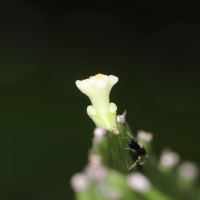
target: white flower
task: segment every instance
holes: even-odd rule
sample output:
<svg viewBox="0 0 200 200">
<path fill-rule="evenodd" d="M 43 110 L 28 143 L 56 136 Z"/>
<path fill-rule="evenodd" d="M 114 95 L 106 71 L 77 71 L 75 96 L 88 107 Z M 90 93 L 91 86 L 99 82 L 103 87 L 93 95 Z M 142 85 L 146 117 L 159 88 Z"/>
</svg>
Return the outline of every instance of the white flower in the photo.
<svg viewBox="0 0 200 200">
<path fill-rule="evenodd" d="M 106 76 L 108 75 L 98 74 L 97 75 L 89 77 L 89 79 L 82 80 L 82 81 L 78 80 L 76 81 L 76 85 L 80 90 L 81 92 L 85 94 L 90 98 L 92 105 L 88 106 L 87 108 L 87 112 L 89 116 L 93 120 L 96 125 L 96 126 L 105 128 L 105 129 L 113 132 L 118 133 L 117 127 L 116 116 L 117 106 L 113 103 L 109 103 L 109 98 L 110 92 L 113 86 L 117 83 L 118 79 L 118 77 L 112 75 Z"/>
</svg>

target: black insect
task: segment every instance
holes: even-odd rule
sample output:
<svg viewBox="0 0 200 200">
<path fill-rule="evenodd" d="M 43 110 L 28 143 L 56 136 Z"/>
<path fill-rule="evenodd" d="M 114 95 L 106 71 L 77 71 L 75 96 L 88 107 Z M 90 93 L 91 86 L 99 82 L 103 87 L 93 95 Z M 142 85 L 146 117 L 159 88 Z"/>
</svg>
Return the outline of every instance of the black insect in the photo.
<svg viewBox="0 0 200 200">
<path fill-rule="evenodd" d="M 133 136 L 128 135 L 132 138 L 128 141 L 128 146 L 130 147 L 125 149 L 127 149 L 135 152 L 137 157 L 137 160 L 129 167 L 129 171 L 130 170 L 137 164 L 141 165 L 145 163 L 148 157 L 148 156 L 145 149 L 138 144 L 136 140 L 131 137 Z"/>
</svg>

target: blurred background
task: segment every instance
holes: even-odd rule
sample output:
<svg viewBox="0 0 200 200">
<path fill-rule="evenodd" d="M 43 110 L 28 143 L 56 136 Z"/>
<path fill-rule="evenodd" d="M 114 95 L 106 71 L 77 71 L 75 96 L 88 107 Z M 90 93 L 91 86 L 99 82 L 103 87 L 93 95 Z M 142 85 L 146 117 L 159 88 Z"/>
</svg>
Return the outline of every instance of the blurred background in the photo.
<svg viewBox="0 0 200 200">
<path fill-rule="evenodd" d="M 1 171 L 0 180 L 0 200 L 36 200 L 73 199 L 73 194 L 69 184 L 71 175 L 83 169 L 87 161 L 87 154 L 90 147 L 94 125 L 86 113 L 86 107 L 90 104 L 89 99 L 78 90 L 75 85 L 75 80 L 81 80 L 98 73 L 118 75 L 119 81 L 112 91 L 110 100 L 117 104 L 119 114 L 127 109 L 127 119 L 135 134 L 138 129 L 154 133 L 154 146 L 158 156 L 164 147 L 169 147 L 180 154 L 183 160 L 190 160 L 199 165 L 200 161 L 198 150 L 200 135 L 199 121 L 200 105 L 200 81 L 199 77 L 200 53 L 200 27 L 196 11 L 188 5 L 180 5 L 175 1 L 171 4 L 161 5 L 151 2 L 142 4 L 137 1 L 133 2 L 134 6 L 117 8 L 98 6 L 92 9 L 75 8 L 71 9 L 67 4 L 60 1 L 50 1 L 46 3 L 38 0 L 20 1 L 2 1 L 0 8 L 0 126 Z M 194 11 L 188 19 L 187 15 L 190 11 Z"/>
</svg>

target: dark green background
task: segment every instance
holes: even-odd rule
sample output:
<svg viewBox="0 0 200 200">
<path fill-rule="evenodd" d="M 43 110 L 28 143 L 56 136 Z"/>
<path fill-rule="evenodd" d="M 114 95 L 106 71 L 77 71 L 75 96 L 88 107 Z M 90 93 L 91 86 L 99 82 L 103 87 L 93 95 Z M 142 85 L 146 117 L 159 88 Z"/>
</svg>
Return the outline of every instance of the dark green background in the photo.
<svg viewBox="0 0 200 200">
<path fill-rule="evenodd" d="M 188 5 L 181 7 L 175 2 L 171 5 L 161 5 L 158 9 L 152 2 L 142 5 L 136 1 L 132 8 L 105 8 L 97 6 L 93 9 L 70 9 L 67 4 L 60 1 L 44 3 L 37 1 L 11 1 L 2 3 L 0 10 L 0 115 L 0 150 L 1 154 L 0 199 L 5 200 L 16 200 L 73 199 L 73 194 L 69 185 L 70 177 L 75 173 L 83 169 L 87 161 L 87 153 L 90 146 L 94 125 L 89 119 L 85 111 L 90 102 L 75 86 L 75 80 L 86 78 L 97 73 L 112 74 L 119 77 L 119 81 L 111 93 L 111 100 L 117 104 L 119 114 L 126 109 L 128 113 L 127 118 L 134 132 L 140 129 L 154 133 L 154 147 L 158 154 L 162 148 L 169 147 L 180 153 L 183 160 L 191 160 L 198 164 L 200 160 L 198 153 L 198 148 L 200 136 L 199 126 L 200 98 L 199 92 L 200 88 L 199 69 L 200 61 L 200 28 L 198 19 L 193 11 L 194 18 L 188 18 L 186 13 L 192 10 Z"/>
</svg>

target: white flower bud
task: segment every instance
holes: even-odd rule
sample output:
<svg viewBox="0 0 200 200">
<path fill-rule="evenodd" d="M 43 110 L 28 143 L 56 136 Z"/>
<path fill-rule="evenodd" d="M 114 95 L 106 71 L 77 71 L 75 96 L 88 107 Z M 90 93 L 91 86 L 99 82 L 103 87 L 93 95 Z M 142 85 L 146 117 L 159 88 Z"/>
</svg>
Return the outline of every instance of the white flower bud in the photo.
<svg viewBox="0 0 200 200">
<path fill-rule="evenodd" d="M 123 111 L 125 112 L 121 115 L 118 115 L 117 118 L 117 122 L 121 124 L 125 124 L 126 122 L 126 111 Z"/>
<path fill-rule="evenodd" d="M 160 165 L 164 167 L 170 168 L 174 166 L 179 163 L 180 158 L 178 154 L 170 150 L 167 150 L 167 149 L 163 151 L 161 156 L 160 159 Z"/>
<path fill-rule="evenodd" d="M 127 180 L 128 182 L 129 187 L 133 189 L 135 191 L 142 193 L 146 192 L 150 189 L 151 185 L 151 184 L 148 178 L 146 177 L 142 174 L 138 172 L 134 173 L 133 173 L 129 175 Z"/>
<path fill-rule="evenodd" d="M 137 135 L 137 139 L 138 141 L 151 142 L 153 138 L 153 135 L 150 133 L 140 130 L 141 131 L 138 131 Z"/>
<path fill-rule="evenodd" d="M 74 175 L 73 176 L 71 180 L 71 185 L 74 190 L 78 192 L 80 192 L 86 190 L 88 186 L 89 182 L 89 180 L 87 176 L 83 173 L 78 173 Z"/>
<path fill-rule="evenodd" d="M 185 179 L 191 181 L 191 180 L 195 180 L 198 177 L 199 173 L 197 166 L 191 162 L 188 161 L 183 163 L 179 166 L 178 171 L 179 176 L 180 176 Z"/>
<path fill-rule="evenodd" d="M 104 128 L 100 127 L 96 127 L 94 131 L 93 144 L 95 145 L 99 143 L 99 141 L 100 143 L 102 139 L 106 133 L 106 130 Z"/>
</svg>

